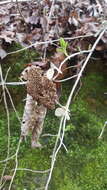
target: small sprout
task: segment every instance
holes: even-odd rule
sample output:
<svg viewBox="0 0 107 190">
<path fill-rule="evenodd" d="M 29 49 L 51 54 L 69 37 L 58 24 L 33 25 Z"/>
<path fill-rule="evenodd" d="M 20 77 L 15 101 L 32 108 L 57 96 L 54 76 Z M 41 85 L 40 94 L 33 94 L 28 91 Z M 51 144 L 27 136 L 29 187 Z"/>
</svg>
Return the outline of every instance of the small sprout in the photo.
<svg viewBox="0 0 107 190">
<path fill-rule="evenodd" d="M 61 37 L 59 41 L 60 47 L 56 49 L 58 50 L 56 51 L 64 53 L 67 57 L 68 55 L 67 51 L 68 43 L 69 42 L 67 42 L 62 38 Z"/>
<path fill-rule="evenodd" d="M 67 42 L 62 38 L 61 37 L 59 42 L 61 47 L 63 48 L 67 48 L 68 44 L 68 42 Z"/>
</svg>

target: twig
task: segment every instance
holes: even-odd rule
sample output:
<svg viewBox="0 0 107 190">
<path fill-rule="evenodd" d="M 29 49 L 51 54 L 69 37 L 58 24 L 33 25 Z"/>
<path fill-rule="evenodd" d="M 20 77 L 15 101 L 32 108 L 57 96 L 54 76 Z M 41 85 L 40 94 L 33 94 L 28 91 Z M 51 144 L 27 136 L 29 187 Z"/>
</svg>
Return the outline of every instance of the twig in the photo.
<svg viewBox="0 0 107 190">
<path fill-rule="evenodd" d="M 76 88 L 80 79 L 85 68 L 91 56 L 95 49 L 101 38 L 104 34 L 106 30 L 106 28 L 104 29 L 103 30 L 98 37 L 93 45 L 91 50 L 86 59 L 79 73 L 78 72 L 78 76 L 72 89 L 70 95 L 68 99 L 67 106 L 66 104 L 67 110 L 69 106 L 73 95 Z"/>
<path fill-rule="evenodd" d="M 62 117 L 62 118 L 60 122 L 60 125 L 57 137 L 54 148 L 52 156 L 51 165 L 51 167 L 47 182 L 45 188 L 45 190 L 48 190 L 48 188 L 52 175 L 55 163 L 57 155 L 63 143 L 64 134 L 66 121 L 66 116 Z M 59 147 L 58 145 L 59 139 L 60 141 Z M 62 134 L 61 136 L 61 132 L 63 130 Z"/>
<path fill-rule="evenodd" d="M 7 87 L 5 87 L 6 91 L 8 95 L 12 106 L 18 120 L 21 125 L 21 120 L 18 114 L 14 104 L 10 93 Z"/>
<path fill-rule="evenodd" d="M 75 94 L 73 98 L 73 100 L 75 100 L 82 86 L 82 80 L 80 78 L 80 85 Z"/>
<path fill-rule="evenodd" d="M 57 137 L 57 135 L 47 134 L 43 134 L 42 137 L 48 137 L 46 136 L 53 137 Z M 66 151 L 67 153 L 68 151 L 64 143 L 62 143 L 63 146 Z M 60 140 L 61 140 L 61 139 L 60 138 Z"/>
<path fill-rule="evenodd" d="M 60 122 L 60 124 L 58 134 L 54 148 L 52 156 L 51 165 L 51 167 L 49 175 L 45 188 L 45 190 L 48 190 L 48 188 L 52 175 L 56 159 L 58 153 L 63 143 L 64 134 L 65 130 L 66 120 L 66 115 L 67 115 L 70 104 L 75 90 L 81 77 L 84 70 L 92 54 L 95 49 L 101 38 L 105 32 L 106 28 L 105 28 L 100 34 L 98 38 L 96 40 L 93 46 L 86 59 L 79 73 L 77 78 L 71 91 L 66 104 L 66 109 L 65 116 L 63 116 Z M 59 140 L 59 138 L 61 139 L 60 142 L 59 147 L 58 144 Z M 61 136 L 61 132 L 62 130 L 62 134 Z M 58 147 L 57 149 L 57 145 Z"/>
<path fill-rule="evenodd" d="M 53 80 L 56 82 L 64 82 L 77 77 L 79 75 L 73 75 L 73 76 L 60 80 Z"/>
<path fill-rule="evenodd" d="M 15 167 L 13 175 L 11 180 L 9 186 L 8 190 L 11 190 L 11 187 L 16 174 L 18 166 L 18 155 L 21 142 L 21 137 L 18 143 L 17 149 L 15 155 Z"/>
<path fill-rule="evenodd" d="M 24 85 L 28 82 L 2 82 L 1 81 L 0 86 L 3 85 L 18 86 L 19 85 Z"/>
<path fill-rule="evenodd" d="M 9 67 L 6 73 L 4 81 L 6 82 L 9 72 L 11 68 L 12 67 Z M 2 101 L 2 94 L 1 97 L 0 101 Z M 3 83 L 3 85 L 4 85 L 4 84 Z"/>
<path fill-rule="evenodd" d="M 80 55 L 85 53 L 89 53 L 93 50 L 92 49 L 90 50 L 86 50 L 80 51 L 70 55 L 71 56 L 67 56 L 64 60 L 65 61 L 62 61 L 59 67 L 59 70 L 61 70 L 61 68 L 63 65 L 65 63 L 70 59 L 78 55 Z M 57 73 L 55 77 L 54 75 L 53 81 L 54 80 L 58 77 L 59 73 Z"/>
<path fill-rule="evenodd" d="M 51 178 L 54 166 L 56 159 L 56 151 L 58 143 L 60 138 L 62 126 L 63 120 L 64 119 L 62 116 L 60 123 L 59 129 L 56 140 L 55 144 L 52 155 L 51 166 L 50 172 L 48 178 L 48 179 L 45 186 L 45 190 L 48 190 L 48 188 Z"/>
<path fill-rule="evenodd" d="M 2 85 L 3 92 L 3 96 L 5 108 L 7 117 L 7 123 L 8 131 L 8 135 L 7 142 L 8 140 L 7 151 L 7 159 L 8 159 L 10 152 L 10 117 L 9 119 L 10 115 L 9 117 L 9 112 L 7 103 L 5 89 L 5 85 Z M 6 162 L 2 173 L 0 182 L 2 185 L 3 176 L 5 172 L 7 166 L 7 162 Z M 1 63 L 0 66 L 0 77 L 3 84 L 4 82 L 2 70 Z"/>
<path fill-rule="evenodd" d="M 42 137 L 48 137 L 46 136 L 52 137 L 56 137 L 58 135 L 47 134 L 43 134 Z"/>
<path fill-rule="evenodd" d="M 0 5 L 11 3 L 15 3 L 17 1 L 15 0 L 6 0 L 1 2 L 0 1 Z M 24 2 L 31 1 L 33 0 L 18 0 L 18 2 Z"/>
<path fill-rule="evenodd" d="M 26 171 L 34 173 L 38 173 L 42 174 L 47 173 L 51 170 L 50 169 L 42 171 L 37 170 L 39 171 L 35 170 L 33 170 L 26 168 L 17 168 L 17 171 Z M 14 169 L 10 170 L 12 171 L 16 170 Z"/>
<path fill-rule="evenodd" d="M 17 8 L 19 12 L 20 15 L 25 23 L 26 23 L 26 21 L 21 11 L 18 0 L 16 0 Z"/>
<path fill-rule="evenodd" d="M 61 138 L 60 139 L 61 143 L 67 153 L 68 153 L 68 150 L 66 146 L 63 142 Z"/>
<path fill-rule="evenodd" d="M 13 155 L 12 156 L 5 159 L 6 160 L 1 160 L 0 163 L 6 162 L 12 159 L 17 155 L 15 154 Z"/>
<path fill-rule="evenodd" d="M 99 136 L 98 139 L 101 139 L 105 129 L 107 125 L 107 120 L 105 123 Z"/>
<path fill-rule="evenodd" d="M 57 40 L 52 40 L 41 42 L 37 42 L 33 43 L 30 45 L 21 49 L 11 52 L 7 53 L 6 57 L 7 56 L 13 54 L 15 54 L 23 51 L 29 49 L 33 47 L 37 47 L 37 46 L 46 44 L 50 44 L 54 42 L 57 42 L 61 39 L 55 39 Z M 82 35 L 84 36 L 79 36 L 68 38 L 63 38 L 66 40 L 73 40 L 81 38 L 85 38 L 93 36 L 94 35 Z"/>
</svg>

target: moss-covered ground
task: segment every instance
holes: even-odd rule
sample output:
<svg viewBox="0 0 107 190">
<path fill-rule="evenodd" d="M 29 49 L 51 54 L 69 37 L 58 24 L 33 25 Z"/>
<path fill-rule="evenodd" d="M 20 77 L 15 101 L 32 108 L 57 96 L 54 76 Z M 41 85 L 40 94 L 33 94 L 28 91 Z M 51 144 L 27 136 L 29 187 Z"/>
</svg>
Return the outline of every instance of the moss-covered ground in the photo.
<svg viewBox="0 0 107 190">
<path fill-rule="evenodd" d="M 102 139 L 98 141 L 98 137 L 105 122 L 107 117 L 107 95 L 103 94 L 107 91 L 107 79 L 106 74 L 101 71 L 98 66 L 95 70 L 93 66 L 92 66 L 88 68 L 84 75 L 82 79 L 82 85 L 80 90 L 78 94 L 70 107 L 71 115 L 71 119 L 67 123 L 65 134 L 64 142 L 68 150 L 68 152 L 62 147 L 58 155 L 53 174 L 49 189 L 52 190 L 107 190 L 107 132 L 106 128 Z M 53 149 L 55 141 L 55 137 L 41 137 L 42 149 L 31 149 L 30 144 L 30 135 L 25 143 L 24 141 L 20 147 L 18 158 L 19 163 L 18 168 L 28 168 L 34 170 L 46 170 L 50 168 L 51 156 Z M 41 188 L 45 185 L 48 174 L 40 174 L 27 171 L 22 171 L 18 170 L 12 186 L 12 190 L 33 190 Z M 33 54 L 24 52 L 20 55 L 15 56 L 15 59 L 11 56 L 5 59 L 3 68 L 5 73 L 8 67 L 8 66 L 12 66 L 9 74 L 8 81 L 18 80 L 19 74 L 26 64 L 30 61 L 35 58 L 35 51 Z M 19 139 L 20 133 L 20 125 L 9 101 L 10 121 L 10 130 L 11 134 L 10 143 L 10 155 L 14 154 L 16 150 Z M 7 144 L 7 121 L 5 111 L 3 106 L 1 104 L 0 109 L 0 160 L 4 160 L 6 158 Z M 24 87 L 9 87 L 13 100 L 15 104 L 20 117 L 22 117 L 23 110 L 24 104 L 23 100 L 25 97 L 25 92 Z M 46 117 L 43 133 L 47 133 L 56 134 L 58 130 L 59 125 L 59 121 L 54 115 L 54 111 L 49 111 L 47 118 Z M 61 101 L 62 104 L 65 104 L 71 88 L 71 81 L 63 85 L 63 91 Z M 7 168 L 4 175 L 12 175 L 15 164 L 15 160 L 13 159 L 8 161 Z M 0 163 L 0 173 L 2 173 L 5 163 Z M 5 182 L 4 190 L 8 190 L 9 182 Z"/>
</svg>

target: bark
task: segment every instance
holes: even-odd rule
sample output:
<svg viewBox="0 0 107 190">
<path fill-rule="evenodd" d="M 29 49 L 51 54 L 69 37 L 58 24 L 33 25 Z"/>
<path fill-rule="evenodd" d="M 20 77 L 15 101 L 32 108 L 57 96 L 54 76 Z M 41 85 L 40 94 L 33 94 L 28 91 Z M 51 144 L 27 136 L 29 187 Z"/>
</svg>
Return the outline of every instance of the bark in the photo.
<svg viewBox="0 0 107 190">
<path fill-rule="evenodd" d="M 35 103 L 34 102 L 32 96 L 31 97 L 28 93 L 27 95 L 26 102 L 25 106 L 24 111 L 22 122 L 21 129 L 21 135 L 22 137 L 26 137 L 29 133 L 29 131 L 31 127 L 31 122 L 33 110 L 35 108 L 33 108 Z"/>
<path fill-rule="evenodd" d="M 41 105 L 36 105 L 38 106 L 34 107 L 33 113 L 32 124 L 33 124 L 32 127 L 33 125 L 32 134 L 31 144 L 32 148 L 36 147 L 40 147 L 41 145 L 39 142 L 39 138 L 42 132 L 44 121 L 44 120 L 46 116 L 47 108 L 45 106 Z"/>
<path fill-rule="evenodd" d="M 42 132 L 43 125 L 47 110 L 47 108 L 46 107 L 42 105 L 38 105 L 36 101 L 33 100 L 32 95 L 31 97 L 28 93 L 27 95 L 26 104 L 25 103 L 25 108 L 22 121 L 21 130 L 21 138 L 23 139 L 27 137 L 25 136 L 28 136 L 31 130 L 32 137 L 31 138 L 31 145 L 34 149 L 34 147 L 39 147 L 41 146 L 39 142 L 39 138 Z"/>
</svg>

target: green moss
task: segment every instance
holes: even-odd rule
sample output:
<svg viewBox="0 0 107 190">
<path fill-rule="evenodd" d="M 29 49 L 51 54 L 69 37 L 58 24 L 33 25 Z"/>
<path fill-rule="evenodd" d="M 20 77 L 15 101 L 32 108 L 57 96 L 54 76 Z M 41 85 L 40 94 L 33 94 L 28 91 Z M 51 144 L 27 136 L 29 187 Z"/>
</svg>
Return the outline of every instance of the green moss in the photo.
<svg viewBox="0 0 107 190">
<path fill-rule="evenodd" d="M 83 77 L 81 90 L 79 91 L 78 95 L 70 107 L 71 113 L 71 119 L 67 123 L 65 134 L 64 142 L 68 150 L 68 152 L 62 147 L 58 155 L 49 189 L 52 190 L 107 190 L 107 171 L 106 167 L 107 153 L 107 133 L 106 128 L 102 140 L 99 141 L 98 138 L 103 125 L 106 120 L 107 106 L 107 96 L 103 93 L 107 92 L 107 80 L 105 74 L 102 72 L 98 71 L 96 66 L 96 68 L 94 71 L 89 69 L 89 72 Z M 30 135 L 27 139 L 27 141 L 22 143 L 20 149 L 18 157 L 19 162 L 18 164 L 18 168 L 28 168 L 34 170 L 45 170 L 50 169 L 51 157 L 56 137 L 41 137 L 41 142 L 43 146 L 42 150 L 36 149 L 31 149 L 30 144 Z M 19 170 L 16 175 L 12 188 L 12 190 L 20 190 L 25 189 L 30 190 L 34 190 L 45 185 L 48 175 L 49 174 L 37 174 L 32 172 Z M 12 67 L 7 80 L 10 81 L 17 81 L 19 74 L 24 67 L 24 65 L 35 58 L 35 51 L 29 55 L 25 52 L 24 52 L 14 57 L 13 55 L 6 58 L 4 64 L 3 68 L 5 73 L 7 71 L 7 67 L 6 62 L 10 64 Z M 11 143 L 10 150 L 10 155 L 13 155 L 15 153 L 19 139 L 20 133 L 20 124 L 17 120 L 16 116 L 9 103 L 10 110 L 10 130 L 11 134 L 10 143 Z M 7 121 L 5 112 L 3 106 L 0 109 L 1 120 L 0 118 L 0 150 L 1 160 L 6 159 L 7 141 Z M 25 98 L 25 92 L 23 87 L 8 87 L 11 93 L 20 117 L 22 117 L 24 104 L 21 100 Z M 54 111 L 49 111 L 44 126 L 43 133 L 57 134 L 59 126 L 59 120 L 54 115 Z M 63 95 L 60 100 L 62 104 L 66 103 L 68 96 L 72 87 L 70 80 L 69 82 L 63 85 Z M 12 175 L 13 171 L 12 169 L 15 167 L 15 160 L 13 159 L 8 162 L 7 168 L 5 174 L 8 175 Z M 4 165 L 4 163 L 0 165 L 0 172 L 2 172 Z M 5 189 L 7 190 L 9 184 L 8 181 L 5 185 Z M 16 47 L 17 49 L 21 47 Z"/>
</svg>

